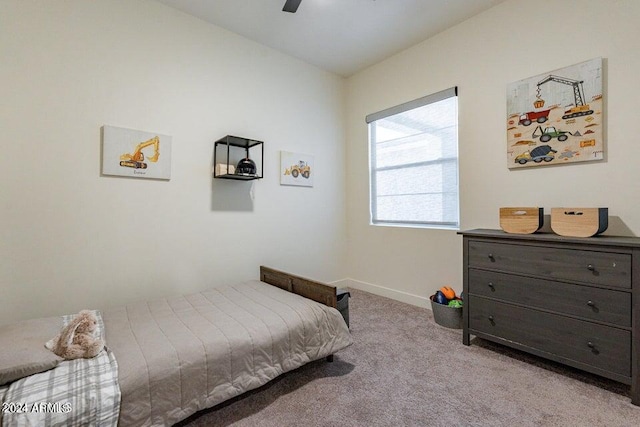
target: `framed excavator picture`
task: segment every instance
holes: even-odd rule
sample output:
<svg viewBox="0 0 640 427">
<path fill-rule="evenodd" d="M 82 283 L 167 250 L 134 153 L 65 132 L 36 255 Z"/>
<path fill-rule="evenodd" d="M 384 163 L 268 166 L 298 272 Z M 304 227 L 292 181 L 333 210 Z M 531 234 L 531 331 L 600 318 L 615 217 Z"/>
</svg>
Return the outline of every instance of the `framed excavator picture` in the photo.
<svg viewBox="0 0 640 427">
<path fill-rule="evenodd" d="M 507 92 L 507 161 L 509 169 L 536 166 L 561 165 L 579 162 L 604 160 L 603 126 L 604 120 L 603 77 L 602 58 L 596 58 L 588 61 L 528 78 L 508 85 Z"/>
<path fill-rule="evenodd" d="M 102 148 L 102 175 L 109 175 L 140 178 L 169 180 L 171 173 L 171 136 L 154 133 L 104 125 L 102 129 L 103 133 Z"/>
</svg>

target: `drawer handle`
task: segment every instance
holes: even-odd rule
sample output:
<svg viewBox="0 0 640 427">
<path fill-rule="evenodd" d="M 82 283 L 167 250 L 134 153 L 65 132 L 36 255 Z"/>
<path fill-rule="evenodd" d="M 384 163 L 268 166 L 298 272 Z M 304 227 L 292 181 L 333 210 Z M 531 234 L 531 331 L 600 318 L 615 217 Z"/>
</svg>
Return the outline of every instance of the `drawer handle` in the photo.
<svg viewBox="0 0 640 427">
<path fill-rule="evenodd" d="M 488 319 L 492 325 L 495 325 L 495 321 L 493 316 L 491 315 L 487 317 L 489 318 Z"/>
<path fill-rule="evenodd" d="M 495 259 L 493 254 L 491 252 L 490 254 L 489 252 L 488 257 L 492 262 L 495 262 Z"/>
<path fill-rule="evenodd" d="M 490 283 L 489 281 L 488 286 L 491 290 L 493 292 L 495 292 L 495 287 L 493 283 L 491 281 Z"/>
<path fill-rule="evenodd" d="M 599 313 L 599 309 L 595 303 L 591 300 L 590 300 L 585 304 L 591 308 L 594 313 Z"/>
<path fill-rule="evenodd" d="M 587 345 L 591 350 L 591 352 L 595 355 L 599 355 L 600 353 L 600 352 L 593 342 L 588 342 Z"/>
<path fill-rule="evenodd" d="M 595 271 L 595 267 L 592 264 L 588 264 L 587 267 L 588 270 L 591 271 Z"/>
</svg>

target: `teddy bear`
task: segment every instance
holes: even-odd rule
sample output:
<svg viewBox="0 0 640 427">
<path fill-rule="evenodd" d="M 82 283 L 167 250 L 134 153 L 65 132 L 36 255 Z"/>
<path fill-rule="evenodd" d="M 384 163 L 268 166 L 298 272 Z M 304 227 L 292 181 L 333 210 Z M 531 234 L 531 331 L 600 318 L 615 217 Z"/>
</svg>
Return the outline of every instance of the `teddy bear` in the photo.
<svg viewBox="0 0 640 427">
<path fill-rule="evenodd" d="M 80 358 L 92 358 L 99 354 L 104 346 L 104 341 L 100 339 L 96 339 L 94 335 L 97 328 L 97 317 L 91 310 L 83 310 L 63 328 L 59 335 L 49 342 L 47 346 L 57 355 L 68 360 Z"/>
</svg>

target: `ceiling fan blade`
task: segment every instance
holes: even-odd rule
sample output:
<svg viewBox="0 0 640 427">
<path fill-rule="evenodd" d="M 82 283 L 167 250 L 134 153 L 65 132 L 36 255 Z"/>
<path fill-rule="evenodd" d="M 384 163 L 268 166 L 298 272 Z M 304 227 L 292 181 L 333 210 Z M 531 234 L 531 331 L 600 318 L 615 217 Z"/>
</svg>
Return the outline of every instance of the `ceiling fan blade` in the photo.
<svg viewBox="0 0 640 427">
<path fill-rule="evenodd" d="M 301 2 L 301 0 L 286 0 L 285 4 L 282 10 L 286 12 L 295 13 L 297 10 Z"/>
</svg>

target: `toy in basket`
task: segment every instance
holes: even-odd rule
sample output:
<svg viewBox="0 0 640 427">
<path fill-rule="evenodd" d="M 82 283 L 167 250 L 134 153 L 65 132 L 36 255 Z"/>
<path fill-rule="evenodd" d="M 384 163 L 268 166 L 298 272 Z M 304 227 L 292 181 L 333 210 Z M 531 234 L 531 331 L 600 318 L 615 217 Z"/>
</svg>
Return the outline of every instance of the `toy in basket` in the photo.
<svg viewBox="0 0 640 427">
<path fill-rule="evenodd" d="M 435 322 L 440 325 L 448 328 L 457 329 L 462 329 L 462 313 L 463 301 L 457 297 L 455 292 L 450 286 L 444 286 L 430 297 L 432 310 L 433 312 Z"/>
</svg>

